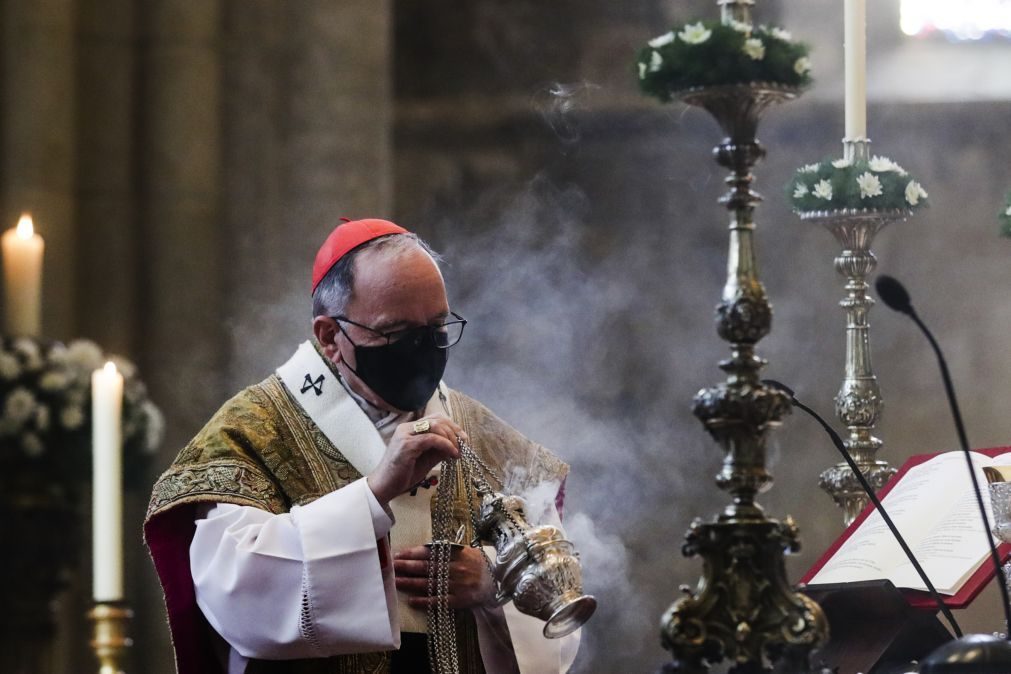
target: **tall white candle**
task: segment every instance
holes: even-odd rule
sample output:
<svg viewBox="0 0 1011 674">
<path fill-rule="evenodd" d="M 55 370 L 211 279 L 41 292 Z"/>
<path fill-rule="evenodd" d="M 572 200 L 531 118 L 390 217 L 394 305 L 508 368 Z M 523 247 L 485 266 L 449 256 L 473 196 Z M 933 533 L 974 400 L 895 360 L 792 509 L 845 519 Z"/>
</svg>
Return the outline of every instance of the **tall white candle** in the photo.
<svg viewBox="0 0 1011 674">
<path fill-rule="evenodd" d="M 96 602 L 119 600 L 123 598 L 122 493 L 122 444 L 121 417 L 124 379 L 113 363 L 107 362 L 104 368 L 94 371 L 92 377 L 93 507 L 93 597 Z"/>
<path fill-rule="evenodd" d="M 31 216 L 23 213 L 16 227 L 5 232 L 0 239 L 3 257 L 4 277 L 4 306 L 5 328 L 7 334 L 15 335 L 36 336 L 40 333 L 42 266 L 44 240 L 35 233 Z"/>
<path fill-rule="evenodd" d="M 844 13 L 845 81 L 845 135 L 847 139 L 865 139 L 867 134 L 866 118 L 866 0 L 845 0 Z"/>
</svg>

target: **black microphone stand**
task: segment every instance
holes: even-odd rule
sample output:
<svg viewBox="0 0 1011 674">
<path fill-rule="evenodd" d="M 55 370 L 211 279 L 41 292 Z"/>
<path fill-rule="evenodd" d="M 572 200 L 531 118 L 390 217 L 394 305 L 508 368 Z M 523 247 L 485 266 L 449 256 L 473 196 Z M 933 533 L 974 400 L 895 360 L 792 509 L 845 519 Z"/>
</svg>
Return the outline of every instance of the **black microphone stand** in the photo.
<svg viewBox="0 0 1011 674">
<path fill-rule="evenodd" d="M 790 396 L 792 404 L 807 413 L 826 431 L 844 460 L 849 466 L 863 489 L 924 584 L 939 610 L 945 617 L 956 637 L 962 637 L 963 633 L 949 608 L 945 603 L 884 507 L 880 500 L 846 448 L 842 439 L 823 417 L 798 399 L 792 389 L 775 380 L 767 379 L 763 383 L 778 388 Z"/>
<path fill-rule="evenodd" d="M 1011 638 L 1011 602 L 1008 595 L 1007 584 L 993 537 L 982 494 L 972 462 L 969 444 L 947 364 L 939 345 L 931 332 L 916 313 L 907 290 L 893 277 L 882 275 L 877 280 L 875 286 L 878 294 L 889 308 L 909 316 L 927 338 L 937 358 L 961 448 L 964 454 L 982 520 L 992 562 L 995 568 L 1003 606 L 1008 637 Z M 921 665 L 920 674 L 1011 674 L 1011 642 L 988 635 L 969 635 L 951 642 L 934 651 Z"/>
</svg>

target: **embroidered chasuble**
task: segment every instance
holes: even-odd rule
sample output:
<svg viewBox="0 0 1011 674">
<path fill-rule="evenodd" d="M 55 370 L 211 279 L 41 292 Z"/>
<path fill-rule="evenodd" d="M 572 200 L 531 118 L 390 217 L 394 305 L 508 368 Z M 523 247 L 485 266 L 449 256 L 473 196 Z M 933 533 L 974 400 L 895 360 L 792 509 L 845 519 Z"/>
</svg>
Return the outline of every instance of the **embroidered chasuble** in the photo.
<svg viewBox="0 0 1011 674">
<path fill-rule="evenodd" d="M 226 671 L 218 658 L 223 642 L 197 605 L 188 551 L 195 531 L 198 508 L 220 503 L 254 507 L 273 514 L 288 513 L 293 506 L 304 506 L 360 479 L 371 469 L 369 456 L 362 455 L 361 445 L 376 440 L 360 441 L 354 425 L 366 423 L 371 434 L 378 435 L 365 413 L 330 416 L 347 421 L 346 427 L 331 423 L 317 408 L 327 387 L 341 386 L 332 367 L 306 375 L 302 386 L 284 369 L 231 398 L 187 445 L 154 486 L 144 527 L 145 539 L 163 587 L 179 674 L 214 674 Z M 562 485 L 569 467 L 547 450 L 523 437 L 477 401 L 443 386 L 436 397 L 445 401 L 450 416 L 467 431 L 474 449 L 498 474 L 506 476 L 506 491 L 519 494 L 544 481 Z M 281 672 L 297 674 L 389 673 L 391 652 L 375 652 L 296 660 L 249 660 L 246 670 L 249 674 Z M 427 541 L 431 534 L 432 489 L 419 489 L 417 496 L 403 495 L 390 503 L 396 520 L 391 533 L 393 550 Z M 457 630 L 462 672 L 484 672 L 472 612 L 457 611 Z M 401 631 L 426 631 L 425 612 L 409 609 L 402 600 L 398 612 Z M 454 529 L 461 526 L 467 542 L 473 537 L 468 509 L 462 492 L 453 507 Z M 357 404 L 343 391 L 343 400 Z M 337 522 L 333 535 L 340 535 Z"/>
</svg>

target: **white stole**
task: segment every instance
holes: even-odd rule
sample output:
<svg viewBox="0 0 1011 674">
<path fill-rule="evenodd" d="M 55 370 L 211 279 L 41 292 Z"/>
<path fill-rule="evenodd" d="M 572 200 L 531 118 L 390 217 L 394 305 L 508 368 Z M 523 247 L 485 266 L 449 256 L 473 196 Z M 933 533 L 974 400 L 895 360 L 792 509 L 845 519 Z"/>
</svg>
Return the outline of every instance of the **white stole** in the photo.
<svg viewBox="0 0 1011 674">
<path fill-rule="evenodd" d="M 327 363 L 310 342 L 306 340 L 286 363 L 277 369 L 277 374 L 293 397 L 321 431 L 359 473 L 366 476 L 375 469 L 386 450 L 386 443 L 373 423 L 347 391 Z M 436 488 L 432 487 L 417 489 L 416 495 L 402 494 L 389 503 L 396 524 L 391 530 L 391 547 L 395 550 L 431 543 L 431 500 Z M 397 592 L 401 632 L 427 632 L 427 612 L 408 606 L 405 593 Z M 426 415 L 438 412 L 445 413 L 437 390 L 425 408 Z M 439 476 L 438 465 L 428 476 Z"/>
<path fill-rule="evenodd" d="M 376 466 L 386 450 L 386 444 L 379 432 L 310 342 L 306 340 L 286 363 L 277 369 L 277 374 L 296 401 L 330 441 L 360 474 L 368 475 Z M 522 674 L 537 674 L 566 671 L 574 659 L 579 639 L 578 632 L 559 640 L 549 640 L 542 637 L 543 622 L 536 618 L 520 614 L 511 603 L 488 614 L 502 616 L 507 623 L 514 653 L 495 654 L 482 637 L 487 619 L 481 616 L 478 621 L 482 654 L 488 671 L 507 671 L 512 669 L 513 654 Z M 419 488 L 415 497 L 405 493 L 389 502 L 396 524 L 390 531 L 393 550 L 420 545 L 431 541 L 431 502 L 435 488 Z M 425 611 L 412 608 L 407 604 L 406 595 L 397 591 L 400 631 L 427 633 L 427 617 Z M 453 410 L 441 402 L 440 391 L 445 394 L 445 385 L 442 383 L 427 405 L 424 414 L 449 413 L 453 417 Z M 428 476 L 440 474 L 438 466 Z M 493 556 L 494 548 L 486 547 Z"/>
</svg>

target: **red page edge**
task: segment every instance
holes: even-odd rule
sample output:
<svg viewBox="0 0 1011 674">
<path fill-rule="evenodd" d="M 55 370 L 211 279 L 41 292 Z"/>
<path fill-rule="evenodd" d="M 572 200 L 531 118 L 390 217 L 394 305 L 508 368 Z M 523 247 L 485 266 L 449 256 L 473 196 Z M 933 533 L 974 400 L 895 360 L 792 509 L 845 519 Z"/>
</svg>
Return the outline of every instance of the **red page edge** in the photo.
<svg viewBox="0 0 1011 674">
<path fill-rule="evenodd" d="M 966 581 L 955 595 L 941 595 L 945 604 L 952 608 L 965 608 L 981 592 L 983 588 L 995 575 L 995 570 L 988 557 Z M 869 503 L 860 514 L 822 555 L 800 580 L 800 587 L 807 586 L 811 578 L 815 576 L 862 524 L 875 508 Z M 910 457 L 888 483 L 877 493 L 881 501 L 910 469 L 940 455 L 941 453 L 915 455 Z M 912 607 L 930 609 L 936 607 L 933 599 L 928 592 L 903 588 L 899 588 Z M 970 450 L 989 457 L 1011 452 L 1011 446 L 982 449 Z M 1006 561 L 1011 551 L 1011 544 L 1002 543 L 998 547 L 998 553 L 1002 562 Z"/>
</svg>

